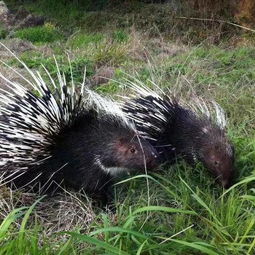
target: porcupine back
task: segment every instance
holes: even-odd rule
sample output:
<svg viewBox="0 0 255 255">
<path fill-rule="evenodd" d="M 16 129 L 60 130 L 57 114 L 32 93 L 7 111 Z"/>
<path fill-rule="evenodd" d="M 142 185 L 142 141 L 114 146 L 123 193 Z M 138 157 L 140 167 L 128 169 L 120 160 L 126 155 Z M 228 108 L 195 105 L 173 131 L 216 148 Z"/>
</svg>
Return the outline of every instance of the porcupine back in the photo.
<svg viewBox="0 0 255 255">
<path fill-rule="evenodd" d="M 227 137 L 225 128 L 226 124 L 225 114 L 219 105 L 213 101 L 206 101 L 196 96 L 188 102 L 179 100 L 175 97 L 170 96 L 161 91 L 158 93 L 140 84 L 136 84 L 131 82 L 130 85 L 139 96 L 132 97 L 123 104 L 123 111 L 127 113 L 134 122 L 141 135 L 148 139 L 152 145 L 156 148 L 162 161 L 175 161 L 178 156 L 184 157 L 188 162 L 192 164 L 198 160 L 202 162 L 207 169 L 221 182 L 224 187 L 230 186 L 234 172 L 234 149 Z"/>
<path fill-rule="evenodd" d="M 10 91 L 3 91 L 0 95 L 1 104 L 0 119 L 0 153 L 1 157 L 0 168 L 2 175 L 3 183 L 9 182 L 18 187 L 38 185 L 41 192 L 47 191 L 56 185 L 63 184 L 80 189 L 82 188 L 91 193 L 107 193 L 107 188 L 111 183 L 111 178 L 120 172 L 125 172 L 136 169 L 152 168 L 156 166 L 156 152 L 150 144 L 138 136 L 135 128 L 127 119 L 121 110 L 113 101 L 104 99 L 94 92 L 84 89 L 84 82 L 77 93 L 72 80 L 70 88 L 66 83 L 65 76 L 60 73 L 57 63 L 58 77 L 56 82 L 45 68 L 50 85 L 43 79 L 39 72 L 33 72 L 21 61 L 17 59 L 27 71 L 30 77 L 26 78 L 16 72 L 21 78 L 33 88 L 34 92 L 31 92 L 21 84 L 11 81 L 0 73 L 0 77 L 7 83 Z"/>
</svg>

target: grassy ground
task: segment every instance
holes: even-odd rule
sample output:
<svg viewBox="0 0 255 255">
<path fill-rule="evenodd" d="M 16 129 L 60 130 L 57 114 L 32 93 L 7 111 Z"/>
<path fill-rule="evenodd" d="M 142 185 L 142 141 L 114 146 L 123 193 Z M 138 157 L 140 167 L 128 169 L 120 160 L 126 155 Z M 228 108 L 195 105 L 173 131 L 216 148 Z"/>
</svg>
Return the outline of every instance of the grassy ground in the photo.
<svg viewBox="0 0 255 255">
<path fill-rule="evenodd" d="M 58 22 L 52 21 L 43 27 L 34 29 L 24 29 L 16 32 L 16 37 L 29 39 L 36 45 L 35 49 L 19 54 L 30 68 L 41 69 L 41 64 L 45 65 L 53 75 L 56 71 L 53 57 L 53 53 L 69 80 L 71 78 L 67 58 L 69 54 L 75 80 L 78 84 L 82 80 L 85 64 L 88 79 L 93 81 L 103 68 L 111 68 L 114 72 L 113 80 L 94 88 L 101 93 L 109 95 L 126 94 L 126 87 L 119 85 L 130 75 L 151 86 L 151 80 L 164 89 L 169 89 L 185 97 L 193 93 L 214 99 L 222 105 L 228 116 L 228 133 L 236 148 L 236 184 L 227 191 L 216 185 L 210 175 L 198 164 L 194 170 L 182 162 L 172 166 L 164 165 L 159 171 L 148 176 L 142 175 L 123 180 L 115 187 L 117 211 L 115 215 L 91 207 L 91 203 L 84 194 L 66 193 L 54 198 L 41 198 L 33 194 L 12 192 L 6 188 L 1 190 L 0 210 L 2 221 L 0 228 L 0 254 L 213 254 L 255 254 L 255 195 L 254 191 L 255 171 L 255 48 L 251 45 L 233 46 L 232 41 L 216 45 L 211 43 L 211 39 L 201 40 L 199 44 L 188 44 L 180 38 L 172 40 L 158 31 L 156 35 L 131 27 L 123 28 L 113 24 L 111 30 L 98 29 L 93 33 L 87 29 L 86 20 L 78 19 L 75 24 L 76 10 L 69 16 L 70 26 L 61 27 L 62 16 L 58 17 Z M 20 68 L 16 61 L 7 59 L 11 65 Z M 86 15 L 96 15 L 94 11 Z M 38 11 L 35 6 L 29 7 Z"/>
</svg>

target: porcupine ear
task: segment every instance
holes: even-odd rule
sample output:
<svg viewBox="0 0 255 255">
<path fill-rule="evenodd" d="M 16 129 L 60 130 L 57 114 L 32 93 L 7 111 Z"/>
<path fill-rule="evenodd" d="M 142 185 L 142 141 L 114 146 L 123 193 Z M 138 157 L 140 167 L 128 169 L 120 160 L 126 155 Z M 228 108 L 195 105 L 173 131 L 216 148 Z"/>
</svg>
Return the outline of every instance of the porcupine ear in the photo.
<svg viewBox="0 0 255 255">
<path fill-rule="evenodd" d="M 118 138 L 116 145 L 117 146 L 117 150 L 120 152 L 126 151 L 128 148 L 127 138 L 126 140 L 124 137 L 119 137 L 121 138 Z"/>
</svg>

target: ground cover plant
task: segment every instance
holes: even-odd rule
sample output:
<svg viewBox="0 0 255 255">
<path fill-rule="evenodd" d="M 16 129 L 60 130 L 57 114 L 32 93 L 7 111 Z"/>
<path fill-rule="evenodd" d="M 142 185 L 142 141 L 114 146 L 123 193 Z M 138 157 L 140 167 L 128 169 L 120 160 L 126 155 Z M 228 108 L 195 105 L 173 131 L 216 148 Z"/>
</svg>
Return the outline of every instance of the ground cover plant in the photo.
<svg viewBox="0 0 255 255">
<path fill-rule="evenodd" d="M 255 253 L 255 120 L 255 47 L 246 41 L 246 35 L 244 42 L 236 45 L 226 40 L 219 44 L 212 43 L 211 38 L 203 40 L 197 36 L 198 43 L 186 43 L 188 39 L 183 40 L 164 35 L 155 28 L 153 34 L 133 27 L 119 27 L 115 22 L 107 24 L 108 29 L 103 30 L 95 25 L 88 30 L 86 21 L 90 15 L 95 15 L 95 9 L 82 19 L 75 20 L 79 13 L 77 9 L 72 10 L 63 29 L 61 24 L 70 6 L 65 7 L 61 5 L 62 11 L 59 16 L 49 13 L 56 25 L 50 27 L 62 36 L 53 36 L 54 40 L 48 40 L 48 29 L 23 29 L 21 34 L 34 43 L 34 48 L 19 53 L 19 57 L 31 68 L 42 70 L 42 63 L 54 77 L 57 72 L 53 56 L 54 55 L 67 78 L 71 80 L 70 67 L 71 62 L 74 80 L 78 85 L 82 81 L 85 65 L 88 84 L 100 93 L 117 98 L 130 92 L 125 85 L 125 79 L 137 79 L 148 86 L 158 85 L 161 89 L 173 91 L 179 96 L 187 98 L 193 94 L 215 99 L 225 109 L 228 119 L 228 135 L 235 145 L 237 174 L 235 184 L 226 191 L 216 184 L 208 172 L 199 164 L 193 169 L 184 162 L 172 165 L 164 165 L 156 172 L 149 175 L 142 174 L 121 179 L 115 186 L 116 200 L 116 213 L 106 212 L 92 206 L 89 198 L 84 194 L 78 194 L 71 191 L 66 191 L 56 197 L 41 197 L 33 193 L 14 192 L 5 187 L 1 187 L 0 198 L 0 254 L 197 254 L 237 254 L 247 254 L 251 255 Z M 20 64 L 9 56 L 5 60 L 12 66 L 22 71 Z M 28 7 L 35 12 L 42 11 L 30 2 Z M 11 44 L 11 38 L 3 41 L 7 46 Z M 1 66 L 0 70 L 7 75 L 5 67 Z M 108 79 L 99 79 L 106 75 Z M 16 37 L 21 37 L 17 31 Z"/>
</svg>

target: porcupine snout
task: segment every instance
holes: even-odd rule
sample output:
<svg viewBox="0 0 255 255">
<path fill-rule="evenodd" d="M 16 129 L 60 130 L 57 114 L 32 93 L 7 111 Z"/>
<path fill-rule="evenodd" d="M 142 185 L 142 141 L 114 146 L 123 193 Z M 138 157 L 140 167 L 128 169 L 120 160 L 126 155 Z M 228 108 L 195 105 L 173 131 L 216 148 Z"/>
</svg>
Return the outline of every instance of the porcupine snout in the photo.
<svg viewBox="0 0 255 255">
<path fill-rule="evenodd" d="M 234 164 L 234 159 L 235 159 L 233 146 L 229 143 L 225 141 L 224 144 L 221 139 L 220 141 L 214 140 L 212 144 L 209 146 L 202 146 L 201 160 L 204 164 L 211 172 L 216 178 L 216 181 L 220 183 L 224 188 L 229 188 L 232 184 L 234 176 L 235 171 Z"/>
<path fill-rule="evenodd" d="M 146 161 L 147 163 L 147 167 L 150 169 L 154 169 L 158 166 L 160 162 L 158 152 L 157 154 L 156 150 L 150 150 L 150 155 L 148 156 L 148 160 Z"/>
<path fill-rule="evenodd" d="M 149 170 L 151 170 L 157 168 L 160 162 L 159 161 L 159 156 L 157 151 L 156 150 L 148 141 L 144 140 L 140 140 L 139 142 L 138 151 L 139 152 L 134 160 L 138 164 L 137 167 L 137 168 L 144 169 L 145 167 Z M 138 166 L 139 165 L 141 166 Z"/>
</svg>

